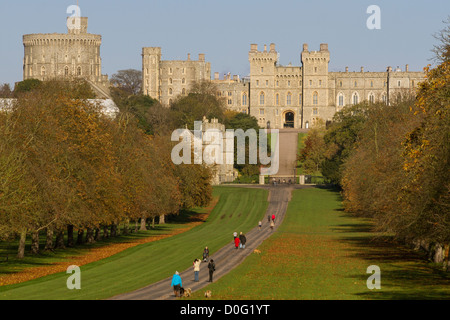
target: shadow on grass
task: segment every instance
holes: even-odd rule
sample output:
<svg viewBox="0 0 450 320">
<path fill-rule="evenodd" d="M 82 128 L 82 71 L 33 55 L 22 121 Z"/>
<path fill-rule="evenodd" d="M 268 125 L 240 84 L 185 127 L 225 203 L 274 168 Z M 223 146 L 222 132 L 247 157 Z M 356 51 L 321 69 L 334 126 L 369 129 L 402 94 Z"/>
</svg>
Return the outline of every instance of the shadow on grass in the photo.
<svg viewBox="0 0 450 320">
<path fill-rule="evenodd" d="M 442 271 L 441 266 L 428 262 L 426 253 L 415 251 L 400 243 L 396 242 L 392 236 L 380 235 L 372 232 L 372 225 L 368 222 L 355 222 L 332 227 L 333 231 L 339 234 L 337 241 L 345 243 L 352 258 L 366 260 L 368 265 L 378 265 L 381 270 L 381 290 L 369 290 L 355 295 L 368 299 L 395 300 L 400 299 L 404 300 L 425 299 L 450 299 L 450 273 Z M 366 281 L 369 275 L 358 275 L 351 276 L 355 279 Z"/>
</svg>

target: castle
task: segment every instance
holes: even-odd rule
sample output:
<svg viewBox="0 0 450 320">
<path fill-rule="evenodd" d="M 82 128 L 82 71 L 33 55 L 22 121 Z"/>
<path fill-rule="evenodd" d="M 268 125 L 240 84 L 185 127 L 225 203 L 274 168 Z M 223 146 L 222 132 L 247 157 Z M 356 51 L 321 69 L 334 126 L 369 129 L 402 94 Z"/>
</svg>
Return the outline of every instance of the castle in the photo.
<svg viewBox="0 0 450 320">
<path fill-rule="evenodd" d="M 206 62 L 204 54 L 199 54 L 199 61 L 192 61 L 189 53 L 186 61 L 165 61 L 161 59 L 161 47 L 147 47 L 142 50 L 143 93 L 156 99 L 168 107 L 178 95 L 188 95 L 190 86 L 196 81 L 209 80 L 215 83 L 228 108 L 234 111 L 248 113 L 256 118 L 261 128 L 311 128 L 320 121 L 330 121 L 335 113 L 347 105 L 353 105 L 365 100 L 371 102 L 383 101 L 388 104 L 390 99 L 398 93 L 413 93 L 418 83 L 424 79 L 424 72 L 410 72 L 407 64 L 404 71 L 397 67 L 394 71 L 390 66 L 383 72 L 365 72 L 363 66 L 359 72 L 349 72 L 347 67 L 345 72 L 329 72 L 330 53 L 327 44 L 320 44 L 320 51 L 309 51 L 308 45 L 304 43 L 301 55 L 302 66 L 280 66 L 275 44 L 264 45 L 264 51 L 258 51 L 258 44 L 251 44 L 249 53 L 250 75 L 242 79 L 236 75 L 232 77 L 228 74 L 220 80 L 218 72 L 211 80 L 210 63 Z"/>
<path fill-rule="evenodd" d="M 301 66 L 280 65 L 275 44 L 265 45 L 261 52 L 256 44 L 251 44 L 249 54 L 250 74 L 242 79 L 236 75 L 232 77 L 228 74 L 221 79 L 217 71 L 211 79 L 211 64 L 207 62 L 203 53 L 198 55 L 198 60 L 192 60 L 189 53 L 186 60 L 163 61 L 161 47 L 143 47 L 142 52 L 142 92 L 160 101 L 163 105 L 168 106 L 179 96 L 188 95 L 193 84 L 198 81 L 212 81 L 216 86 L 228 109 L 249 114 L 256 117 L 261 128 L 309 128 L 321 121 L 330 121 L 336 112 L 348 105 L 356 104 L 365 100 L 371 102 L 381 101 L 387 104 L 398 93 L 412 93 L 425 76 L 423 72 L 410 72 L 407 64 L 404 71 L 397 67 L 394 71 L 390 66 L 384 72 L 366 72 L 363 68 L 358 72 L 349 72 L 347 67 L 345 72 L 329 72 L 330 53 L 327 44 L 320 44 L 320 51 L 311 51 L 305 43 L 301 53 Z M 70 79 L 81 78 L 87 80 L 100 98 L 110 98 L 108 77 L 101 74 L 101 59 L 100 55 L 101 35 L 87 33 L 88 18 L 81 17 L 76 28 L 68 26 L 68 34 L 32 34 L 23 36 L 24 53 L 23 70 L 23 79 L 34 79 L 44 80 L 56 78 Z"/>
<path fill-rule="evenodd" d="M 81 16 L 77 27 L 72 27 L 68 22 L 68 34 L 53 33 L 49 34 L 29 34 L 23 36 L 24 53 L 23 68 L 23 79 L 37 79 L 42 81 L 52 79 L 67 79 L 82 78 L 87 80 L 99 98 L 109 98 L 109 85 L 108 76 L 101 73 L 101 65 L 100 48 L 102 39 L 100 35 L 91 34 L 87 32 L 88 22 L 88 18 Z"/>
</svg>

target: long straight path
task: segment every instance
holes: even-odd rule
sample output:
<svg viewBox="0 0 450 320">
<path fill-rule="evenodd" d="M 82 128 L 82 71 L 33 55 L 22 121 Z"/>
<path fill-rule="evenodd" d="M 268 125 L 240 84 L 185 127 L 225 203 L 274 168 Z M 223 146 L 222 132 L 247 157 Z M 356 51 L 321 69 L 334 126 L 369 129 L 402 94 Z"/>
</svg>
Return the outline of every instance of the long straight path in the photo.
<svg viewBox="0 0 450 320">
<path fill-rule="evenodd" d="M 269 204 L 260 230 L 257 226 L 246 234 L 247 242 L 245 249 L 235 249 L 234 242 L 230 238 L 230 243 L 213 254 L 209 259 L 214 259 L 216 266 L 216 270 L 214 273 L 214 281 L 219 279 L 241 263 L 248 256 L 266 239 L 274 232 L 283 221 L 291 195 L 294 186 L 279 186 L 273 187 L 269 187 Z M 166 300 L 175 299 L 171 285 L 172 277 L 170 277 L 135 291 L 111 297 L 111 300 Z M 184 288 L 191 288 L 192 292 L 202 289 L 209 284 L 209 272 L 207 267 L 207 263 L 201 263 L 199 277 L 200 282 L 194 282 L 194 273 L 192 267 L 180 273 Z M 275 226 L 273 232 L 270 228 L 270 224 L 267 219 L 267 215 L 275 214 Z M 258 221 L 255 221 L 255 225 L 258 226 Z"/>
</svg>

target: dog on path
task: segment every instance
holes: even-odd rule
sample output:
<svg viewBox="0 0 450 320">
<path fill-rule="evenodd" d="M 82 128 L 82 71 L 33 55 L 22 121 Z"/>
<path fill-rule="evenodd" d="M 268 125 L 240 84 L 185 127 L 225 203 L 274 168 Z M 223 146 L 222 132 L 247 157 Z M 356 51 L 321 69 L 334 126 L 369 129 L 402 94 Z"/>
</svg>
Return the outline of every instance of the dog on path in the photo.
<svg viewBox="0 0 450 320">
<path fill-rule="evenodd" d="M 257 249 L 256 248 L 253 252 L 253 253 L 260 254 L 261 254 L 261 251 Z"/>
</svg>

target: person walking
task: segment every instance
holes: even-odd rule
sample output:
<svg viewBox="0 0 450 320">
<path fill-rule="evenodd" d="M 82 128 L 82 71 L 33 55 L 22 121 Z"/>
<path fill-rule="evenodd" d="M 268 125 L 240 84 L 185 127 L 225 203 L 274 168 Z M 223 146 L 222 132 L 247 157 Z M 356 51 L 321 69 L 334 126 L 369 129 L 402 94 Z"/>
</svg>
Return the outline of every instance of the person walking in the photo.
<svg viewBox="0 0 450 320">
<path fill-rule="evenodd" d="M 194 280 L 195 282 L 199 282 L 199 276 L 201 260 L 199 259 L 195 259 L 193 263 L 194 267 Z"/>
<path fill-rule="evenodd" d="M 270 227 L 273 232 L 274 226 L 274 221 L 273 219 L 270 223 Z"/>
<path fill-rule="evenodd" d="M 235 232 L 233 234 L 235 240 L 237 237 L 237 232 Z"/>
<path fill-rule="evenodd" d="M 261 230 L 262 224 L 262 223 L 260 220 L 258 226 L 259 226 L 259 230 Z"/>
<path fill-rule="evenodd" d="M 239 237 L 236 237 L 234 240 L 235 245 L 235 249 L 238 249 L 239 245 L 240 242 Z"/>
<path fill-rule="evenodd" d="M 208 247 L 205 247 L 205 248 L 203 252 L 203 262 L 207 262 L 207 261 L 209 257 L 209 251 Z"/>
<path fill-rule="evenodd" d="M 273 213 L 271 218 L 274 223 L 275 220 L 275 213 L 274 215 Z"/>
<path fill-rule="evenodd" d="M 240 231 L 239 239 L 240 243 L 239 247 L 243 249 L 245 249 L 246 239 L 245 235 L 241 232 Z"/>
<path fill-rule="evenodd" d="M 173 288 L 175 297 L 178 297 L 180 293 L 180 290 L 182 286 L 182 281 L 180 276 L 177 270 L 173 276 L 171 285 Z"/>
<path fill-rule="evenodd" d="M 209 272 L 209 282 L 213 282 L 213 274 L 215 270 L 215 263 L 213 259 L 212 258 L 209 262 L 208 266 Z"/>
<path fill-rule="evenodd" d="M 271 219 L 270 213 L 267 218 L 269 223 L 270 223 Z"/>
</svg>

